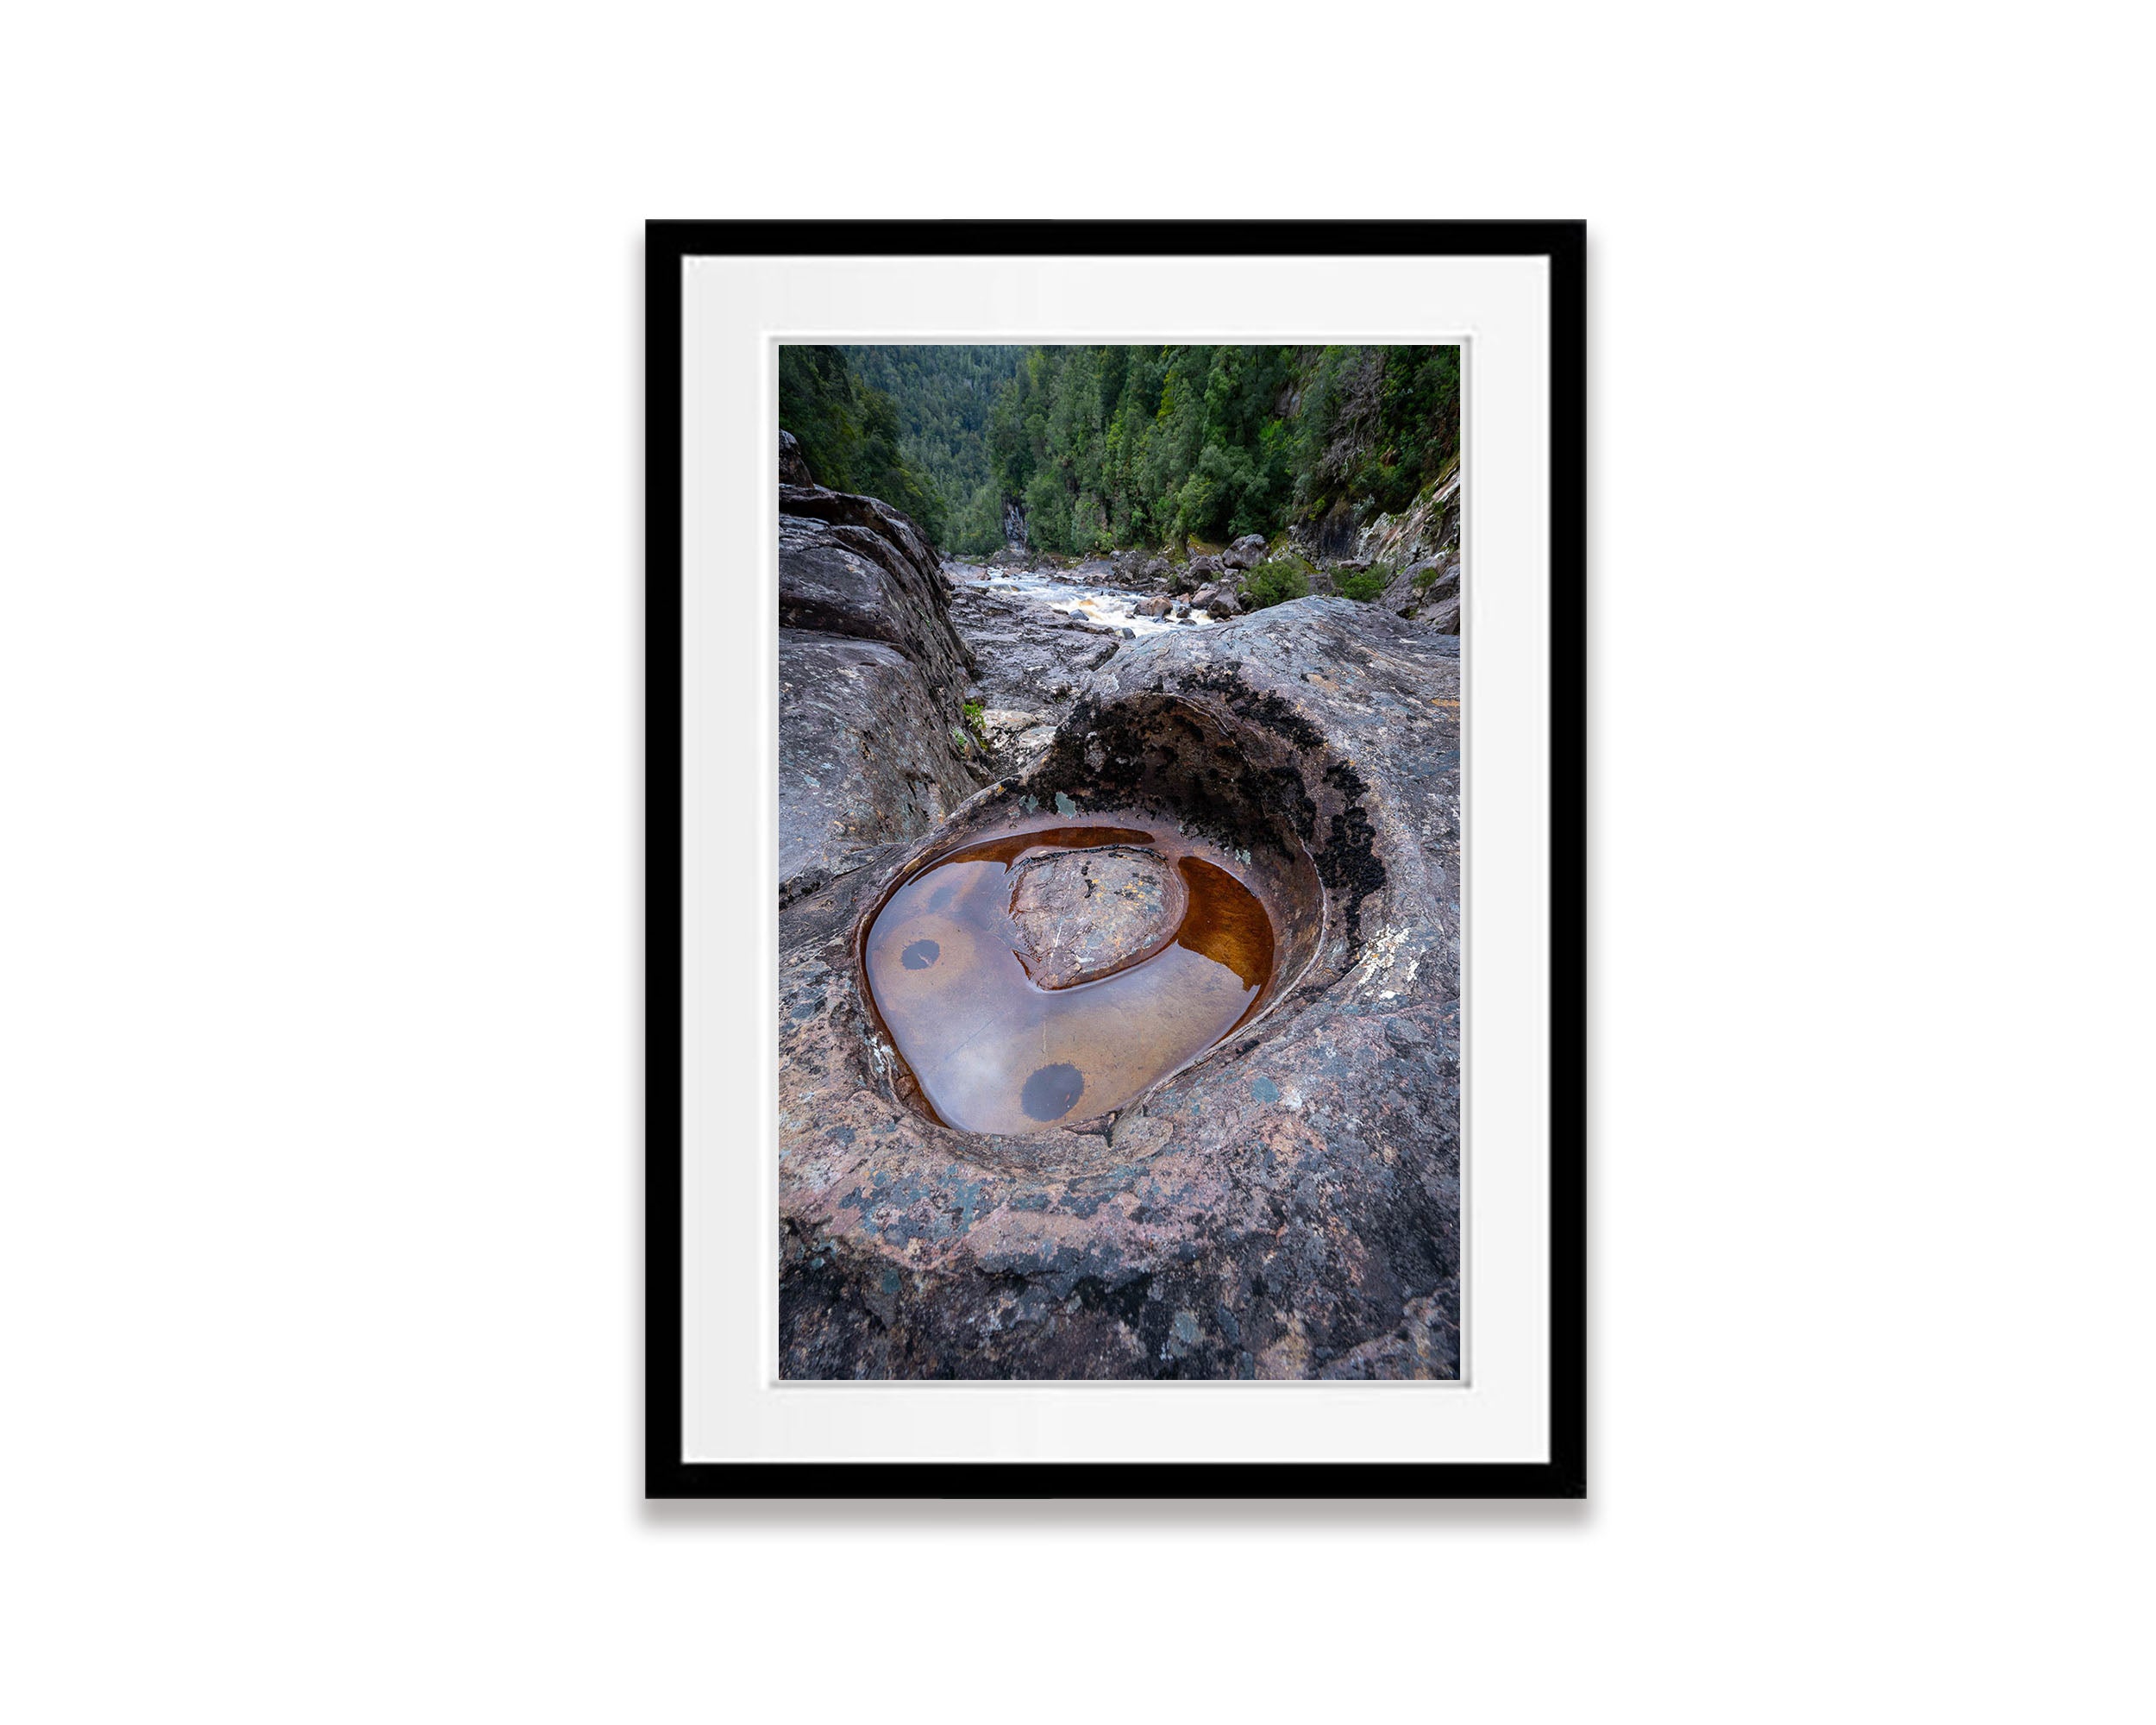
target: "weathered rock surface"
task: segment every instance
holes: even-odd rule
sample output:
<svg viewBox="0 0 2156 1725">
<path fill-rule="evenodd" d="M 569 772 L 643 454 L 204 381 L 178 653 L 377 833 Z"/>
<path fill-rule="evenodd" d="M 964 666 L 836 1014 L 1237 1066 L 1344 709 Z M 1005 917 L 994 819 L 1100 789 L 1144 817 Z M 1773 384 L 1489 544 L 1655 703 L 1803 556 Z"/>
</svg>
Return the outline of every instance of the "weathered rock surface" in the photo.
<svg viewBox="0 0 2156 1725">
<path fill-rule="evenodd" d="M 967 649 L 951 624 L 947 589 L 937 558 L 906 517 L 875 499 L 784 483 L 780 488 L 780 903 L 819 888 L 879 847 L 924 833 L 989 776 L 980 750 L 956 722 L 971 667 Z M 791 440 L 780 434 L 781 471 Z"/>
<path fill-rule="evenodd" d="M 1463 597 L 1457 589 L 1432 605 L 1425 605 L 1416 612 L 1402 613 L 1418 616 L 1421 620 L 1438 632 L 1456 637 L 1461 633 Z"/>
<path fill-rule="evenodd" d="M 1366 565 L 1382 562 L 1399 567 L 1457 547 L 1459 542 L 1461 475 L 1457 462 L 1448 474 L 1399 515 L 1380 515 L 1360 527 L 1353 555 Z"/>
<path fill-rule="evenodd" d="M 1461 570 L 1457 555 L 1422 560 L 1408 566 L 1401 577 L 1402 584 L 1423 597 L 1426 603 L 1432 603 L 1458 589 Z"/>
<path fill-rule="evenodd" d="M 1112 846 L 1087 851 L 1055 853 L 1026 860 L 1014 869 L 1009 909 L 1028 975 L 1043 988 L 1060 988 L 1109 974 L 1162 947 L 1178 925 L 1187 896 L 1175 867 L 1154 850 L 1129 846 Z"/>
<path fill-rule="evenodd" d="M 888 643 L 781 629 L 780 649 L 780 895 L 782 906 L 856 868 L 881 848 L 926 832 L 980 787 L 975 750 L 930 696 L 918 666 Z"/>
<path fill-rule="evenodd" d="M 1357 511 L 1345 498 L 1337 501 L 1319 521 L 1299 530 L 1297 536 L 1314 557 L 1336 560 L 1354 555 L 1358 531 Z"/>
<path fill-rule="evenodd" d="M 1448 635 L 1459 633 L 1461 566 L 1457 549 L 1413 561 L 1394 575 L 1373 603 L 1403 617 L 1419 618 Z"/>
<path fill-rule="evenodd" d="M 936 555 L 906 516 L 875 499 L 809 487 L 780 487 L 780 605 L 781 627 L 887 641 L 920 667 L 934 699 L 955 702 L 969 678 L 968 656 L 949 615 L 949 587 Z"/>
<path fill-rule="evenodd" d="M 1460 537 L 1460 478 L 1457 468 L 1401 517 L 1380 516 L 1362 531 L 1358 548 L 1366 561 L 1399 570 L 1374 603 L 1404 617 L 1422 618 L 1445 633 L 1457 635 L 1462 608 Z"/>
<path fill-rule="evenodd" d="M 790 433 L 781 430 L 779 434 L 778 476 L 781 486 L 812 486 L 815 481 L 797 439 Z"/>
<path fill-rule="evenodd" d="M 1029 760 L 1053 740 L 1054 723 L 1050 715 L 1028 710 L 989 707 L 981 713 L 981 728 L 991 752 L 1001 762 Z"/>
<path fill-rule="evenodd" d="M 998 771 L 1015 771 L 1038 753 L 1049 738 L 1031 733 L 1059 722 L 1069 710 L 1086 676 L 1108 661 L 1119 649 L 1119 633 L 1075 618 L 1044 619 L 1040 608 L 961 581 L 953 587 L 950 612 L 974 659 L 972 690 L 987 709 Z M 998 710 L 1029 715 L 1035 722 L 1017 731 L 997 735 L 992 716 Z"/>
<path fill-rule="evenodd" d="M 897 845 L 780 913 L 780 1358 L 788 1377 L 1450 1377 L 1458 1373 L 1458 642 L 1371 605 L 1310 598 L 1209 629 L 1161 632 L 1125 647 L 1085 685 L 1048 753 L 957 812 L 957 829 L 1009 798 L 1071 814 L 1119 806 L 1162 773 L 1202 768 L 1208 801 L 1192 819 L 1225 830 L 1254 810 L 1305 846 L 1326 888 L 1323 930 L 1268 1013 L 1113 1118 L 1026 1138 L 987 1138 L 943 1129 L 899 1100 L 895 1068 L 862 999 L 851 935 L 914 847 Z"/>
<path fill-rule="evenodd" d="M 1239 538 L 1228 547 L 1221 560 L 1225 569 L 1231 570 L 1244 570 L 1252 568 L 1265 559 L 1266 542 L 1262 535 L 1251 534 Z"/>
</svg>

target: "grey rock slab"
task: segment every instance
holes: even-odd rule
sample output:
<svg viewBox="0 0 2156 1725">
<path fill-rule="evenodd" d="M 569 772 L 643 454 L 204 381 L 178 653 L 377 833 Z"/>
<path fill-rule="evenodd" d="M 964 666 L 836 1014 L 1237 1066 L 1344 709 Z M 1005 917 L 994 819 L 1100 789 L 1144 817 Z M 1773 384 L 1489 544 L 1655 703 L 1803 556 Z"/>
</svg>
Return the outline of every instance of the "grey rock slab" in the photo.
<svg viewBox="0 0 2156 1725">
<path fill-rule="evenodd" d="M 969 674 L 968 657 L 949 615 L 949 590 L 938 561 L 904 516 L 875 499 L 811 487 L 780 486 L 780 620 L 782 626 L 887 642 L 917 662 L 938 700 L 956 706 Z"/>
<path fill-rule="evenodd" d="M 1112 658 L 1121 637 L 1112 630 L 1050 612 L 1043 606 L 990 593 L 961 583 L 951 596 L 950 612 L 973 664 L 969 687 L 988 707 L 1028 712 L 1056 722 L 1066 712 L 1087 674 Z"/>
<path fill-rule="evenodd" d="M 780 897 L 783 905 L 844 875 L 884 845 L 920 836 L 977 790 L 985 773 L 975 750 L 950 725 L 915 662 L 887 643 L 783 628 L 780 630 Z"/>
</svg>

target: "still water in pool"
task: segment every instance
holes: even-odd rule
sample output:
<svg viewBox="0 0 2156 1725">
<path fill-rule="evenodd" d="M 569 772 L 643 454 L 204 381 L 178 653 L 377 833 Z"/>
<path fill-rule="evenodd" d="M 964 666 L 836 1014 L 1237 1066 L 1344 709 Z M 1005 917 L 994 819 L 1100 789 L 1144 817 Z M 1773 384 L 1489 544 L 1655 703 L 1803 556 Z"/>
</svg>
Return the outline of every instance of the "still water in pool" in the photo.
<svg viewBox="0 0 2156 1725">
<path fill-rule="evenodd" d="M 936 1119 L 962 1130 L 1018 1136 L 1094 1118 L 1126 1103 L 1235 1028 L 1250 1012 L 1272 974 L 1275 935 L 1263 904 L 1202 846 L 1139 816 L 1116 825 L 1044 825 L 959 850 L 902 884 L 876 914 L 865 944 L 866 974 L 875 1009 Z"/>
</svg>

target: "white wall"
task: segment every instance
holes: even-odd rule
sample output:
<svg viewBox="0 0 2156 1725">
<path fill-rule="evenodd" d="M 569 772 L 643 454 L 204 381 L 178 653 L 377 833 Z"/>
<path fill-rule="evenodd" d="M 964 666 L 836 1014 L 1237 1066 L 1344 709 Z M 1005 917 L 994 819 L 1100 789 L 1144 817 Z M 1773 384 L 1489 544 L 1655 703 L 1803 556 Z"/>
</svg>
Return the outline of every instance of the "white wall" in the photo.
<svg viewBox="0 0 2156 1725">
<path fill-rule="evenodd" d="M 2124 9 L 1332 9 L 1280 17 L 1106 5 L 1078 16 L 858 9 L 313 9 L 22 8 L 0 30 L 0 1709 L 14 1719 L 480 1719 L 1401 1712 L 1463 1718 L 2120 1716 L 2146 1706 L 2147 1044 L 2151 379 L 2148 53 Z M 1570 1509 L 644 1510 L 636 1501 L 639 223 L 648 215 L 1575 216 L 1593 222 L 1596 966 L 1594 1502 Z"/>
</svg>

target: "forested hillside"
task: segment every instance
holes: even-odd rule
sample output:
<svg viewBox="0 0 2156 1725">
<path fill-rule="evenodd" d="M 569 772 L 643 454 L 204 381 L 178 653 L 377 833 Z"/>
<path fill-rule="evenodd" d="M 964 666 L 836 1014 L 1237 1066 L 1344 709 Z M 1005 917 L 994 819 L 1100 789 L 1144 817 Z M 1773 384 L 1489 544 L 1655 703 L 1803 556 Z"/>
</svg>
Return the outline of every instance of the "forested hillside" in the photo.
<svg viewBox="0 0 2156 1725">
<path fill-rule="evenodd" d="M 947 524 L 937 543 L 960 554 L 986 555 L 1005 543 L 1003 502 L 989 457 L 988 430 L 993 405 L 1018 371 L 1027 350 L 1016 346 L 887 346 L 850 347 L 843 350 L 862 382 L 889 395 L 896 404 L 902 430 L 902 448 L 908 462 L 934 483 L 943 500 Z"/>
<path fill-rule="evenodd" d="M 824 483 L 872 492 L 907 510 L 946 550 L 979 555 L 1003 544 L 1006 504 L 1022 506 L 1027 536 L 1036 549 L 1066 555 L 1277 533 L 1294 524 L 1356 519 L 1405 508 L 1454 461 L 1459 439 L 1459 350 L 1453 347 L 1333 348 L 1054 346 L 784 348 L 780 415 Z"/>
<path fill-rule="evenodd" d="M 1075 552 L 1279 531 L 1295 522 L 1314 520 L 1343 501 L 1395 511 L 1410 501 L 1456 452 L 1458 433 L 1457 348 L 1035 348 L 997 404 L 990 430 L 996 474 L 1006 494 L 1023 499 L 1031 539 L 1046 550 Z"/>
<path fill-rule="evenodd" d="M 834 489 L 875 496 L 906 512 L 933 543 L 943 543 L 947 512 L 942 492 L 924 467 L 905 451 L 900 412 L 892 395 L 865 382 L 837 347 L 787 345 L 780 349 L 780 425 L 795 436 L 817 482 Z"/>
</svg>

